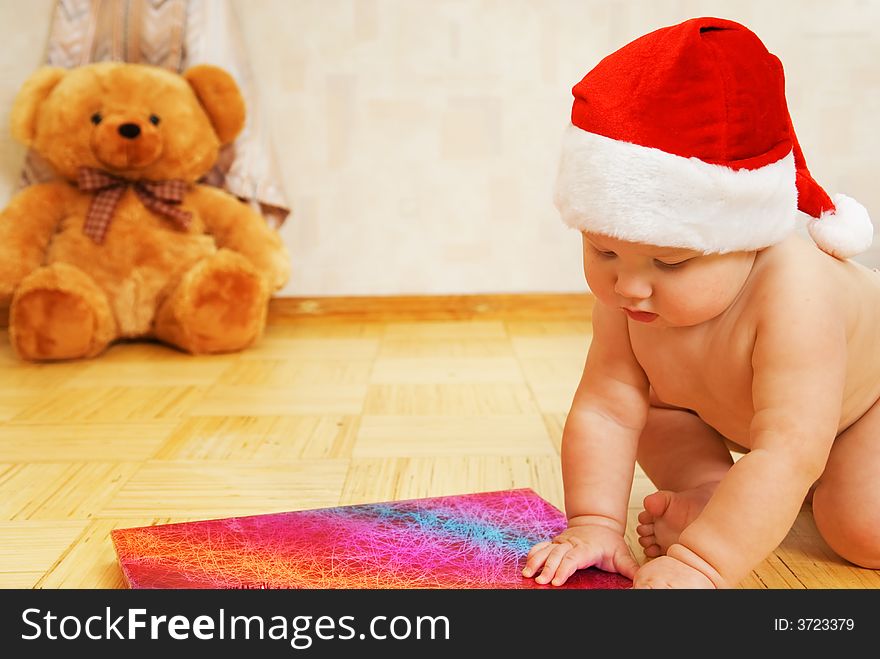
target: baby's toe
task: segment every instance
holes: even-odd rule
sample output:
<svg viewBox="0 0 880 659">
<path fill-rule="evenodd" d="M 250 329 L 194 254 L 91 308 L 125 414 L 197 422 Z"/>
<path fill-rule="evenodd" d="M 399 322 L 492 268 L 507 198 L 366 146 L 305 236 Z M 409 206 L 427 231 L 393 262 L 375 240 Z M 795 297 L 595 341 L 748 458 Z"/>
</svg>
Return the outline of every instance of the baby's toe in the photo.
<svg viewBox="0 0 880 659">
<path fill-rule="evenodd" d="M 644 512 L 647 512 L 655 517 L 659 517 L 665 514 L 669 506 L 672 499 L 672 492 L 663 490 L 660 490 L 645 497 L 643 502 L 644 508 Z"/>
<path fill-rule="evenodd" d="M 639 513 L 638 517 L 638 521 L 642 524 L 651 524 L 655 521 L 655 517 L 648 510 L 644 510 Z"/>
<path fill-rule="evenodd" d="M 654 523 L 649 523 L 647 524 L 641 524 L 636 527 L 637 534 L 641 536 L 654 536 Z"/>
<path fill-rule="evenodd" d="M 643 536 L 638 539 L 639 544 L 643 547 L 646 548 L 657 544 L 657 538 L 653 535 L 648 536 Z"/>
<path fill-rule="evenodd" d="M 663 552 L 659 545 L 653 544 L 644 548 L 644 552 L 646 556 L 650 558 L 654 558 L 663 555 Z"/>
</svg>

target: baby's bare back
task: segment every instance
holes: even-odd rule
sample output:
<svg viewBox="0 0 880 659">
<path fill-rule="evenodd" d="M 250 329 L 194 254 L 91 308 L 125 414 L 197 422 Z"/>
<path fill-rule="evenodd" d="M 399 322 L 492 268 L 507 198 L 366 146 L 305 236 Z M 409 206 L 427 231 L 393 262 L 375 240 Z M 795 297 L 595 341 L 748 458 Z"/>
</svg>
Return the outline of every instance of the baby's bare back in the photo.
<svg viewBox="0 0 880 659">
<path fill-rule="evenodd" d="M 785 299 L 768 299 L 767 292 L 779 278 L 797 277 L 804 272 L 818 273 L 832 285 L 842 325 L 847 337 L 847 365 L 845 389 L 838 433 L 850 426 L 880 398 L 880 274 L 853 262 L 841 262 L 823 253 L 812 244 L 796 236 L 758 254 L 753 270 L 740 295 L 726 311 L 710 321 L 693 327 L 661 329 L 630 321 L 630 337 L 634 354 L 647 375 L 657 397 L 666 404 L 693 410 L 709 425 L 734 442 L 749 448 L 749 429 L 753 415 L 752 392 L 752 353 L 759 323 L 811 323 L 793 303 Z M 786 282 L 798 286 L 797 279 Z"/>
</svg>

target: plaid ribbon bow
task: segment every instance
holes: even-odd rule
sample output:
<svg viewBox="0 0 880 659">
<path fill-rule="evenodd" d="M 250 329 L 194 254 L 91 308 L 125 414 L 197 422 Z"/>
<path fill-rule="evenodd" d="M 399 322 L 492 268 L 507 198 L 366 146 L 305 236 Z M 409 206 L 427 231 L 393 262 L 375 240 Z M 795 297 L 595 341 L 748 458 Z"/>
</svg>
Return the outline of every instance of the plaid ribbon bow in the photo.
<svg viewBox="0 0 880 659">
<path fill-rule="evenodd" d="M 90 205 L 83 229 L 85 234 L 98 244 L 102 244 L 117 205 L 128 186 L 132 186 L 139 199 L 147 208 L 170 218 L 182 229 L 188 228 L 193 214 L 178 207 L 184 197 L 188 184 L 183 180 L 143 181 L 132 181 L 111 175 L 99 169 L 83 167 L 78 170 L 77 186 L 83 191 L 96 193 Z"/>
</svg>

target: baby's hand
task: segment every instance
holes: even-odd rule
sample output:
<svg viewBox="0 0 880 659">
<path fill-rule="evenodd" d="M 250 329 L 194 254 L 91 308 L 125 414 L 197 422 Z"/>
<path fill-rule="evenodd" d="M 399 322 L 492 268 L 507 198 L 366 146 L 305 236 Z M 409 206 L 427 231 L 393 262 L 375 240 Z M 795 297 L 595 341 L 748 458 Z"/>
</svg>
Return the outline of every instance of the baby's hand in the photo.
<svg viewBox="0 0 880 659">
<path fill-rule="evenodd" d="M 633 589 L 666 589 L 670 588 L 687 589 L 714 589 L 715 585 L 706 575 L 683 562 L 669 556 L 661 556 L 650 561 L 637 570 L 635 575 Z"/>
<path fill-rule="evenodd" d="M 522 573 L 526 577 L 531 577 L 544 567 L 535 579 L 538 584 L 562 585 L 577 570 L 593 566 L 611 572 L 617 572 L 632 579 L 638 569 L 638 565 L 622 535 L 605 526 L 589 524 L 570 527 L 548 542 L 541 542 L 532 547 L 527 557 L 527 561 Z"/>
</svg>

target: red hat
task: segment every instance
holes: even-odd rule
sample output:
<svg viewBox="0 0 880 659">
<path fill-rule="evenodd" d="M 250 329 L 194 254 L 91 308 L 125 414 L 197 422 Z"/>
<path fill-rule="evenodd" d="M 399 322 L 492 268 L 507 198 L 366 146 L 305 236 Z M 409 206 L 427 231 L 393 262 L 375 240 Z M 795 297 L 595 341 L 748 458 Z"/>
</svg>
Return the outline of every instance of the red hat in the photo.
<svg viewBox="0 0 880 659">
<path fill-rule="evenodd" d="M 865 207 L 848 197 L 836 194 L 833 201 L 811 176 L 794 133 L 785 99 L 783 66 L 751 31 L 736 22 L 713 18 L 697 18 L 647 34 L 606 57 L 575 86 L 570 126 L 566 129 L 554 200 L 565 222 L 572 227 L 635 242 L 694 249 L 708 254 L 757 249 L 779 242 L 794 229 L 797 209 L 810 216 L 809 233 L 822 250 L 843 259 L 868 249 L 874 230 Z"/>
</svg>

